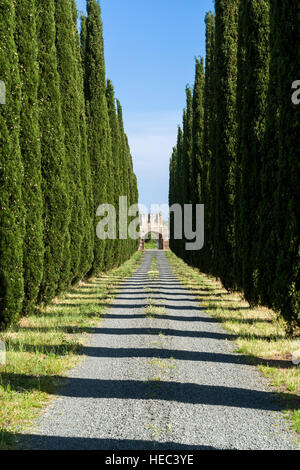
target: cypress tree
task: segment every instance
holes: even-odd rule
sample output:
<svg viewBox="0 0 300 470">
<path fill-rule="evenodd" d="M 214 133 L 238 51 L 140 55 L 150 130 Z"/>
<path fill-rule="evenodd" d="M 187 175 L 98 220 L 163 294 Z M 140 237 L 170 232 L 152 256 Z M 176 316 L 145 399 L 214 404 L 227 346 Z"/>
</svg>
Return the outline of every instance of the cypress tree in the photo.
<svg viewBox="0 0 300 470">
<path fill-rule="evenodd" d="M 192 108 L 193 108 L 192 145 L 192 160 L 191 181 L 192 195 L 191 200 L 195 203 L 199 203 L 200 201 L 204 201 L 205 173 L 204 150 L 203 145 L 204 123 L 204 81 L 205 79 L 203 58 L 200 61 L 196 58 L 195 84 L 194 84 Z"/>
<path fill-rule="evenodd" d="M 64 133 L 62 121 L 60 87 L 56 53 L 55 36 L 56 35 L 54 13 L 55 13 L 54 0 L 49 0 L 46 5 L 40 0 L 36 0 L 37 10 L 38 61 L 40 68 L 38 95 L 39 103 L 39 123 L 41 135 L 42 175 L 42 185 L 44 205 L 44 244 L 45 248 L 43 277 L 40 288 L 39 299 L 44 302 L 50 301 L 62 288 L 66 278 L 63 274 L 69 272 L 68 258 L 67 254 L 68 250 L 67 236 L 70 217 L 69 212 L 69 201 L 66 182 L 66 169 L 64 139 Z"/>
<path fill-rule="evenodd" d="M 122 108 L 119 100 L 117 100 L 117 113 L 119 126 L 120 138 L 120 152 L 119 156 L 120 166 L 120 196 L 128 196 L 129 192 L 128 169 L 127 151 L 126 138 L 124 129 L 123 116 Z M 124 240 L 120 240 L 121 248 L 121 262 L 124 262 L 128 257 L 128 239 Z"/>
<path fill-rule="evenodd" d="M 169 172 L 169 207 L 176 203 L 176 193 L 177 175 L 176 171 L 177 157 L 177 147 L 174 147 L 173 150 L 172 155 L 170 159 Z M 169 216 L 170 224 L 170 249 L 174 252 L 176 252 L 176 249 L 174 237 L 174 215 L 171 211 Z"/>
<path fill-rule="evenodd" d="M 129 144 L 128 139 L 126 134 L 125 133 L 126 153 L 126 162 L 128 177 L 128 209 L 133 203 L 133 183 L 132 179 L 133 175 L 132 156 L 131 156 Z M 128 235 L 128 258 L 132 255 L 133 251 L 133 241 Z M 130 226 L 129 225 L 133 219 L 133 217 L 128 215 L 128 227 Z"/>
<path fill-rule="evenodd" d="M 183 125 L 183 150 L 185 163 L 184 164 L 184 171 L 183 175 L 184 181 L 184 203 L 191 204 L 193 197 L 192 193 L 193 183 L 193 173 L 195 169 L 193 166 L 192 154 L 193 150 L 193 98 L 192 91 L 188 85 L 186 88 L 186 112 L 184 116 Z"/>
<path fill-rule="evenodd" d="M 276 207 L 277 225 L 278 255 L 275 288 L 275 306 L 288 322 L 288 329 L 291 334 L 295 327 L 300 325 L 300 211 L 299 206 L 300 194 L 299 135 L 300 107 L 291 101 L 292 89 L 292 84 L 298 77 L 300 57 L 299 48 L 293 46 L 299 43 L 300 37 L 300 14 L 299 3 L 275 0 L 271 5 L 271 11 L 275 36 L 274 48 L 273 52 L 277 57 L 278 102 L 279 108 L 279 132 L 278 187 L 276 197 L 277 202 Z"/>
<path fill-rule="evenodd" d="M 36 23 L 36 5 L 34 0 L 19 0 L 16 12 L 16 26 L 15 39 L 18 52 L 20 77 L 22 84 L 22 103 L 20 119 L 20 145 L 24 170 L 24 177 L 22 195 L 26 213 L 25 222 L 25 233 L 23 247 L 24 289 L 23 313 L 28 314 L 33 312 L 36 303 L 43 272 L 44 247 L 43 242 L 43 204 L 41 184 L 42 179 L 41 172 L 41 156 L 37 94 L 38 88 L 38 70 L 36 66 L 38 50 L 37 46 Z"/>
<path fill-rule="evenodd" d="M 93 262 L 94 250 L 94 218 L 93 214 L 94 208 L 90 159 L 87 146 L 87 128 L 85 102 L 84 87 L 84 79 L 83 75 L 84 67 L 83 61 L 85 56 L 81 53 L 80 42 L 77 25 L 77 9 L 75 1 L 72 0 L 73 10 L 73 26 L 75 33 L 75 45 L 76 67 L 76 77 L 77 91 L 79 103 L 79 108 L 80 160 L 81 183 L 83 195 L 83 226 L 84 230 L 81 245 L 81 249 L 79 267 L 79 272 L 83 275 L 90 271 Z"/>
<path fill-rule="evenodd" d="M 276 194 L 278 183 L 278 159 L 279 137 L 279 118 L 277 59 L 278 50 L 276 36 L 276 25 L 274 17 L 274 10 L 271 6 L 270 13 L 270 48 L 271 54 L 268 73 L 269 81 L 266 108 L 266 121 L 265 132 L 263 142 L 261 175 L 260 179 L 261 183 L 261 200 L 259 210 L 259 218 L 260 222 L 259 231 L 259 239 L 257 251 L 258 287 L 261 304 L 274 308 L 275 288 L 276 268 L 278 248 L 277 243 L 277 231 Z"/>
<path fill-rule="evenodd" d="M 110 132 L 107 106 L 105 94 L 106 89 L 105 72 L 104 49 L 102 26 L 100 6 L 96 0 L 87 0 L 87 9 L 88 15 L 86 29 L 85 54 L 85 88 L 87 108 L 88 136 L 88 147 L 91 166 L 94 201 L 94 258 L 91 272 L 96 272 L 104 269 L 105 241 L 98 238 L 96 234 L 96 228 L 98 221 L 96 215 L 96 211 L 99 205 L 107 202 L 107 167 L 111 151 Z"/>
<path fill-rule="evenodd" d="M 104 122 L 106 147 L 107 151 L 106 156 L 107 186 L 106 184 L 106 203 L 109 204 L 114 205 L 114 191 L 115 183 L 114 164 L 112 150 L 112 141 L 110 123 L 108 108 L 106 97 L 106 92 L 103 97 L 103 103 L 105 122 Z M 114 258 L 114 244 L 115 240 L 112 240 L 108 238 L 105 242 L 104 261 L 104 266 L 105 270 L 111 269 L 114 264 L 113 256 Z"/>
<path fill-rule="evenodd" d="M 184 163 L 183 146 L 183 132 L 181 127 L 179 125 L 178 129 L 177 142 L 177 154 L 176 177 L 176 182 L 175 203 L 179 204 L 183 210 L 185 189 L 184 186 L 184 167 L 185 161 Z M 184 241 L 179 239 L 180 240 L 175 240 L 176 254 L 181 257 L 184 255 L 183 250 L 183 246 Z M 185 110 L 184 113 L 185 115 Z"/>
<path fill-rule="evenodd" d="M 215 4 L 216 14 L 216 73 L 215 77 L 216 83 L 216 112 L 217 116 L 216 127 L 216 206 L 215 229 L 215 258 L 217 262 L 217 273 L 226 288 L 230 289 L 234 287 L 233 255 L 234 251 L 234 232 L 233 228 L 235 183 L 234 176 L 236 157 L 236 130 L 237 126 L 236 117 L 237 52 L 238 0 L 216 0 Z"/>
<path fill-rule="evenodd" d="M 191 180 L 191 203 L 194 205 L 202 203 L 206 204 L 206 178 L 207 170 L 206 155 L 204 155 L 204 89 L 205 79 L 203 58 L 200 61 L 196 58 L 195 75 L 195 81 L 193 93 L 193 115 L 192 138 L 192 157 Z M 191 252 L 191 261 L 193 265 L 198 266 L 204 269 L 203 259 L 204 255 L 204 251 L 202 249 L 201 252 Z M 193 214 L 193 221 L 194 225 L 193 229 L 195 229 L 195 208 Z"/>
<path fill-rule="evenodd" d="M 112 150 L 113 164 L 112 173 L 114 176 L 114 195 L 113 202 L 116 209 L 117 223 L 117 235 L 118 233 L 119 204 L 120 188 L 120 177 L 121 179 L 120 170 L 120 149 L 121 141 L 120 132 L 117 114 L 116 110 L 114 90 L 112 83 L 109 79 L 107 82 L 106 94 L 108 110 L 110 125 L 112 140 Z M 114 247 L 113 253 L 114 263 L 119 265 L 120 255 L 120 241 L 117 237 L 113 245 Z"/>
<path fill-rule="evenodd" d="M 215 272 L 214 267 L 213 255 L 214 251 L 213 237 L 215 216 L 215 189 L 216 185 L 215 170 L 215 125 L 216 121 L 215 116 L 215 69 L 215 15 L 212 13 L 207 13 L 205 20 L 206 26 L 206 57 L 205 76 L 204 99 L 204 119 L 203 142 L 203 150 L 205 162 L 205 173 L 204 177 L 205 183 L 205 198 L 204 202 L 205 206 L 205 244 L 203 249 L 201 264 L 206 272 L 213 274 Z"/>
<path fill-rule="evenodd" d="M 76 38 L 73 17 L 73 1 L 67 0 L 61 0 L 55 3 L 56 42 L 58 65 L 58 69 L 60 77 L 60 83 L 62 118 L 65 134 L 65 151 L 67 167 L 67 188 L 70 202 L 69 239 L 70 246 L 68 252 L 70 259 L 70 273 L 66 279 L 67 285 L 80 279 L 82 275 L 80 264 L 81 259 L 80 257 L 84 228 L 83 224 L 85 211 L 83 193 L 81 181 L 80 140 L 80 120 L 81 108 L 80 95 L 78 87 L 78 66 L 76 54 Z"/>
<path fill-rule="evenodd" d="M 130 190 L 130 205 L 136 204 L 138 203 L 137 186 L 137 181 L 136 176 L 134 172 L 133 165 L 133 160 L 128 142 L 128 139 L 126 135 L 126 137 L 128 148 L 129 172 Z M 133 240 L 129 239 L 130 247 L 130 256 L 132 256 L 137 249 L 138 248 L 136 240 Z M 129 223 L 134 220 L 137 216 L 130 216 L 129 219 Z"/>
<path fill-rule="evenodd" d="M 193 100 L 191 88 L 187 86 L 186 89 L 186 109 L 184 110 L 183 121 L 183 143 L 182 158 L 181 163 L 182 175 L 182 214 L 184 219 L 184 204 L 192 204 L 192 174 L 193 170 L 192 165 L 192 154 L 193 144 L 192 140 L 193 120 L 193 111 L 192 106 Z M 192 252 L 185 250 L 185 243 L 189 240 L 186 240 L 184 236 L 181 245 L 181 251 L 183 259 L 187 262 L 191 263 Z M 182 224 L 184 224 L 184 220 L 182 220 Z"/>
<path fill-rule="evenodd" d="M 239 110 L 238 143 L 237 157 L 240 175 L 237 198 L 239 202 L 239 212 L 237 218 L 239 227 L 236 233 L 236 243 L 239 248 L 239 256 L 241 283 L 246 299 L 252 304 L 258 303 L 258 293 L 256 280 L 257 276 L 257 253 L 259 226 L 260 223 L 258 209 L 261 197 L 260 186 L 260 176 L 262 161 L 262 146 L 265 129 L 266 99 L 268 84 L 269 60 L 269 1 L 252 0 L 248 2 L 240 2 L 239 19 L 239 70 L 237 110 Z M 238 232 L 241 238 L 237 238 Z"/>
<path fill-rule="evenodd" d="M 125 134 L 126 145 L 127 151 L 127 163 L 128 173 L 129 191 L 128 193 L 129 207 L 138 202 L 135 198 L 135 176 L 133 168 L 133 159 L 132 157 L 128 139 L 127 135 Z M 135 251 L 135 241 L 130 238 L 128 238 L 129 248 L 129 256 L 131 256 Z M 136 217 L 132 216 L 128 216 L 128 224 L 132 223 L 130 222 Z"/>
<path fill-rule="evenodd" d="M 0 8 L 0 34 L 1 38 L 0 69 L 0 78 L 6 86 L 6 104 L 0 104 L 0 145 L 1 149 L 0 158 L 0 198 L 1 202 L 0 221 L 0 326 L 8 325 L 17 320 L 22 308 L 23 288 L 22 248 L 24 232 L 24 214 L 22 198 L 23 168 L 19 143 L 20 107 L 21 101 L 17 51 L 13 35 L 15 28 L 15 15 L 14 2 L 7 0 L 2 0 Z"/>
<path fill-rule="evenodd" d="M 135 173 L 133 173 L 133 192 L 134 198 L 133 202 L 134 204 L 138 204 L 139 203 L 139 199 L 138 184 L 137 177 Z M 138 238 L 137 240 L 133 241 L 133 253 L 137 251 L 139 249 L 140 243 L 140 239 Z"/>
<path fill-rule="evenodd" d="M 239 10 L 238 39 L 238 54 L 237 52 L 238 62 L 237 91 L 237 120 L 238 124 L 237 141 L 237 156 L 235 170 L 235 188 L 234 211 L 235 250 L 234 251 L 234 271 L 235 285 L 238 290 L 243 290 L 243 262 L 242 235 L 241 212 L 242 178 L 242 156 L 241 152 L 242 132 L 241 133 L 242 127 L 241 125 L 243 117 L 245 92 L 244 86 L 246 85 L 247 76 L 246 51 L 246 44 L 247 38 L 244 32 L 241 12 L 243 11 L 243 7 L 240 3 Z"/>
</svg>

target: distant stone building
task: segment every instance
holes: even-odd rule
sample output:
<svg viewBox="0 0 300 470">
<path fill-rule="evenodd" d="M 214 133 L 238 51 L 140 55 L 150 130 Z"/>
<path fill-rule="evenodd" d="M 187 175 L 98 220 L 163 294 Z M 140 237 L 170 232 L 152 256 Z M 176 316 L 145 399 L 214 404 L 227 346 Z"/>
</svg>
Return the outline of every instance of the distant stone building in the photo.
<svg viewBox="0 0 300 470">
<path fill-rule="evenodd" d="M 140 249 L 143 250 L 144 248 L 145 239 L 147 239 L 149 234 L 151 233 L 157 236 L 159 249 L 164 250 L 169 250 L 169 229 L 168 225 L 163 223 L 162 214 L 160 213 L 156 214 L 150 213 L 147 218 L 146 214 L 141 214 L 140 219 L 140 230 L 141 242 Z"/>
</svg>

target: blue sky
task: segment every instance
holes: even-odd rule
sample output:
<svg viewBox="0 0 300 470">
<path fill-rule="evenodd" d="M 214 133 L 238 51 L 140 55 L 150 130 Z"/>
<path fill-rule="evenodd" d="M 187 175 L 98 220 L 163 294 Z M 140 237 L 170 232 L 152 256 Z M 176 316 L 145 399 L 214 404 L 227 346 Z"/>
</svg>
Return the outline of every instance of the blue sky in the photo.
<svg viewBox="0 0 300 470">
<path fill-rule="evenodd" d="M 182 119 L 182 111 L 185 106 L 185 84 L 193 84 L 194 76 L 194 57 L 205 56 L 205 27 L 204 20 L 206 12 L 214 9 L 214 0 L 100 0 L 103 21 L 107 77 L 111 79 L 115 87 L 116 94 L 123 106 L 125 129 L 128 136 L 139 186 L 140 201 L 150 209 L 152 204 L 168 203 L 168 169 L 172 147 L 176 144 L 177 128 Z M 86 0 L 77 0 L 78 10 L 85 13 Z"/>
</svg>

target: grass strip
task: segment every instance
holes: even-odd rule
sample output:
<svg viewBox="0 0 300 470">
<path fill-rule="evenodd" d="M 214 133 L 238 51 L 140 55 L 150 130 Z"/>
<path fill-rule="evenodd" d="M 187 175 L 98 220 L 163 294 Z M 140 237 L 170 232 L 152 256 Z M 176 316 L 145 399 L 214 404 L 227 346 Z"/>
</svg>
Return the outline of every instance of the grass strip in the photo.
<svg viewBox="0 0 300 470">
<path fill-rule="evenodd" d="M 148 272 L 148 277 L 150 281 L 153 281 L 158 279 L 160 275 L 158 267 L 157 258 L 156 256 L 153 256 L 150 268 Z"/>
<path fill-rule="evenodd" d="M 158 240 L 154 239 L 152 240 L 146 240 L 145 243 L 145 249 L 147 250 L 158 249 Z"/>
</svg>

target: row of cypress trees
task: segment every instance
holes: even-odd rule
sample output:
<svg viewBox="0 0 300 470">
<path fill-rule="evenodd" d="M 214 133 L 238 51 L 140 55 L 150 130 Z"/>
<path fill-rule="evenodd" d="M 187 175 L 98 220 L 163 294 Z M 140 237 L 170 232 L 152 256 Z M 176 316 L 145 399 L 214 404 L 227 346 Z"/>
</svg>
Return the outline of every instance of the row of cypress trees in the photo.
<svg viewBox="0 0 300 470">
<path fill-rule="evenodd" d="M 87 17 L 82 18 L 81 38 L 77 28 L 77 12 L 75 0 L 49 0 L 45 3 L 39 0 L 2 0 L 0 7 L 0 79 L 6 84 L 6 104 L 0 106 L 0 323 L 2 328 L 16 321 L 20 315 L 32 313 L 38 303 L 46 303 L 87 274 L 92 275 L 122 263 L 137 250 L 137 240 L 101 240 L 96 236 L 97 208 L 102 203 L 118 204 L 120 196 L 128 196 L 128 204 L 138 202 L 137 182 L 133 169 L 132 158 L 124 129 L 121 104 L 116 102 L 111 81 L 106 81 L 100 5 L 97 0 L 87 0 Z"/>
<path fill-rule="evenodd" d="M 200 252 L 185 251 L 185 240 L 176 240 L 171 232 L 171 249 L 188 263 L 219 278 L 227 290 L 241 290 L 251 305 L 261 304 L 274 309 L 284 317 L 290 332 L 300 323 L 300 251 L 299 247 L 300 229 L 300 211 L 299 120 L 300 106 L 292 102 L 292 83 L 296 80 L 300 58 L 299 48 L 293 47 L 300 40 L 300 8 L 298 2 L 282 0 L 215 0 L 215 13 L 206 14 L 206 62 L 204 71 L 203 60 L 196 60 L 196 75 L 194 89 L 187 88 L 187 105 L 183 115 L 183 126 L 178 128 L 178 139 L 170 161 L 170 179 L 169 204 L 205 203 L 205 246 Z"/>
</svg>

